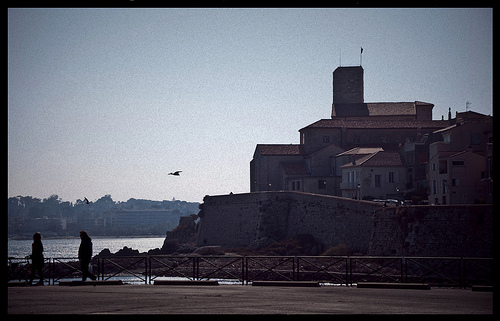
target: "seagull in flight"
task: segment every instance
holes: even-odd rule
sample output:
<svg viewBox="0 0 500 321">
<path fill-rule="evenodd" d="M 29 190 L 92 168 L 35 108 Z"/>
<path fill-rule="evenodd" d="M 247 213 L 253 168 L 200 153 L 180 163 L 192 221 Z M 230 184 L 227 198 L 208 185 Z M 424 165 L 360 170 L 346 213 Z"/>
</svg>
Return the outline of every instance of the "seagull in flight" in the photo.
<svg viewBox="0 0 500 321">
<path fill-rule="evenodd" d="M 176 172 L 172 172 L 167 175 L 169 175 L 180 176 L 180 172 L 183 172 L 181 171 L 174 171 Z"/>
<path fill-rule="evenodd" d="M 85 197 L 84 198 L 84 202 L 85 200 L 86 204 L 90 204 L 89 200 Z"/>
</svg>

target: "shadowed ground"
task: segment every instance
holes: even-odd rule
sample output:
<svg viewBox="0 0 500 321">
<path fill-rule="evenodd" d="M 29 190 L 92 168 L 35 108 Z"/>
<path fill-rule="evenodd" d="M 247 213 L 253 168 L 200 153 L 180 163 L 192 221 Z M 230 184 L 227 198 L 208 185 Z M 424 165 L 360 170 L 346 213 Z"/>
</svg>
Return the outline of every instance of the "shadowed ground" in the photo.
<svg viewBox="0 0 500 321">
<path fill-rule="evenodd" d="M 339 286 L 307 287 L 288 287 L 272 286 L 262 287 L 231 285 L 210 286 L 146 285 L 101 285 L 97 286 L 79 286 L 75 287 L 57 286 L 8 287 L 8 314 L 50 314 L 54 313 L 73 314 L 89 313 L 176 314 L 278 314 L 323 313 L 358 314 L 370 313 L 393 314 L 405 313 L 416 314 L 491 314 L 493 307 L 493 292 L 478 292 L 463 289 L 435 288 L 428 290 L 386 289 L 371 289 Z"/>
</svg>

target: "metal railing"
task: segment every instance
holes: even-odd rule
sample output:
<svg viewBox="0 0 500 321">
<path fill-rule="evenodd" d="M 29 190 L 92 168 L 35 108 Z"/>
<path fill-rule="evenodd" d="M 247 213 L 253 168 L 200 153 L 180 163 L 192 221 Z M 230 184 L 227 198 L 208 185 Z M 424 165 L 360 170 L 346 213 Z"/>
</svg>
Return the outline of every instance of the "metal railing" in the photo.
<svg viewBox="0 0 500 321">
<path fill-rule="evenodd" d="M 196 280 L 203 280 L 217 279 L 228 280 L 234 280 L 243 284 L 245 281 L 245 266 L 244 257 L 236 256 L 198 256 L 196 259 Z"/>
<path fill-rule="evenodd" d="M 148 255 L 142 256 L 93 258 L 90 265 L 99 280 L 119 279 L 126 277 L 128 281 L 150 284 L 157 278 L 165 277 L 192 280 L 227 280 L 235 283 L 248 284 L 257 280 L 312 281 L 350 286 L 359 282 L 427 283 L 431 284 L 458 287 L 467 287 L 473 285 L 493 285 L 493 258 L 432 257 L 334 256 L 178 256 Z M 55 284 L 64 279 L 74 279 L 82 276 L 79 263 L 77 258 L 56 258 L 45 258 L 44 280 L 48 280 L 49 284 Z M 27 281 L 31 272 L 30 261 L 25 258 L 8 258 L 8 281 Z"/>
<path fill-rule="evenodd" d="M 250 282 L 257 280 L 276 280 L 291 281 L 295 280 L 295 275 L 296 257 L 292 256 L 247 256 L 245 259 L 245 280 L 247 284 Z"/>
<path fill-rule="evenodd" d="M 350 284 L 356 283 L 361 281 L 384 282 L 391 282 L 400 283 L 404 282 L 403 265 L 405 258 L 401 257 L 349 257 L 349 266 Z"/>
<path fill-rule="evenodd" d="M 308 281 L 321 280 L 325 282 L 349 285 L 348 258 L 347 256 L 336 257 L 328 256 L 297 256 L 297 262 L 296 279 L 299 281 Z"/>
<path fill-rule="evenodd" d="M 179 256 L 149 256 L 149 283 L 151 284 L 152 281 L 158 277 L 179 277 L 184 278 L 190 280 L 196 280 L 196 268 L 195 257 L 185 256 L 187 257 Z"/>
<path fill-rule="evenodd" d="M 7 260 L 8 264 L 7 267 L 8 281 L 29 282 L 31 275 L 32 269 L 31 271 L 32 260 L 28 257 L 21 258 L 9 257 Z M 50 258 L 44 258 L 44 264 L 42 270 L 43 280 L 41 281 L 50 283 L 50 273 L 51 271 Z M 35 274 L 35 279 L 39 279 L 38 274 Z"/>
<path fill-rule="evenodd" d="M 50 263 L 49 276 L 49 285 L 50 283 L 50 279 L 52 280 L 52 284 L 54 284 L 62 279 L 66 278 L 82 278 L 82 273 L 79 262 L 77 258 L 67 257 L 61 257 L 59 258 L 52 258 Z M 101 274 L 100 273 L 100 260 L 97 258 L 92 258 L 89 266 L 94 272 L 94 267 L 97 263 L 97 275 Z"/>
<path fill-rule="evenodd" d="M 100 258 L 100 266 L 99 270 L 101 278 L 101 280 L 108 280 L 118 275 L 129 275 L 133 277 L 138 279 L 146 284 L 148 283 L 148 261 L 151 261 L 145 256 L 131 256 L 129 257 L 108 257 Z"/>
</svg>

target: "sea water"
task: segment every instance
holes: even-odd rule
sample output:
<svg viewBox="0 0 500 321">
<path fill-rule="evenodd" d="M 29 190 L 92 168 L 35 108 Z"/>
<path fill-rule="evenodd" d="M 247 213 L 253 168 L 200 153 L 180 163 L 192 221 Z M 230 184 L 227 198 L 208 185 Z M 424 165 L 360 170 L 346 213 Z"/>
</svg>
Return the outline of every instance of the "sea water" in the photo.
<svg viewBox="0 0 500 321">
<path fill-rule="evenodd" d="M 93 249 L 93 255 L 96 255 L 107 247 L 113 253 L 114 253 L 126 246 L 135 250 L 137 250 L 141 253 L 146 252 L 151 249 L 161 248 L 166 237 L 134 237 L 128 238 L 98 237 L 92 237 Z M 64 238 L 42 239 L 45 258 L 73 258 L 78 256 L 78 249 L 81 241 L 80 238 Z M 31 248 L 32 240 L 8 240 L 8 257 L 23 258 L 28 255 L 31 255 Z"/>
</svg>

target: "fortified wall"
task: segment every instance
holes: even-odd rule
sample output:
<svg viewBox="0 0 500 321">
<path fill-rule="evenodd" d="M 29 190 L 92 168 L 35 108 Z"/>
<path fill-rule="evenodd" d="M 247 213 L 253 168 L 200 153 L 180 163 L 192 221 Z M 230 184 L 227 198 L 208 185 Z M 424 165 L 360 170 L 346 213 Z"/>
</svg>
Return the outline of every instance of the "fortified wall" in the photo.
<svg viewBox="0 0 500 321">
<path fill-rule="evenodd" d="M 256 248 L 267 245 L 271 242 L 293 237 L 300 234 L 311 234 L 325 249 L 343 243 L 356 252 L 366 253 L 371 236 L 372 218 L 375 209 L 382 208 L 381 204 L 363 201 L 359 201 L 333 196 L 328 196 L 298 192 L 256 192 L 252 193 L 216 196 L 206 196 L 201 207 L 197 238 L 197 246 L 210 245 L 219 245 L 223 247 L 239 247 L 250 246 Z"/>
<path fill-rule="evenodd" d="M 493 211 L 491 205 L 461 205 L 384 207 L 379 203 L 355 200 L 333 196 L 328 196 L 298 192 L 256 192 L 252 193 L 214 196 L 206 196 L 200 207 L 200 220 L 197 227 L 196 246 L 218 245 L 224 248 L 249 246 L 259 248 L 272 242 L 294 237 L 301 234 L 311 234 L 325 249 L 344 243 L 354 252 L 384 256 L 452 256 L 493 257 L 493 232 L 492 217 Z"/>
<path fill-rule="evenodd" d="M 470 257 L 493 257 L 493 210 L 492 205 L 479 205 L 448 205 L 426 206 L 392 207 L 387 207 L 376 211 L 373 220 L 372 234 L 369 249 L 369 255 L 414 256 L 447 256 Z"/>
</svg>

